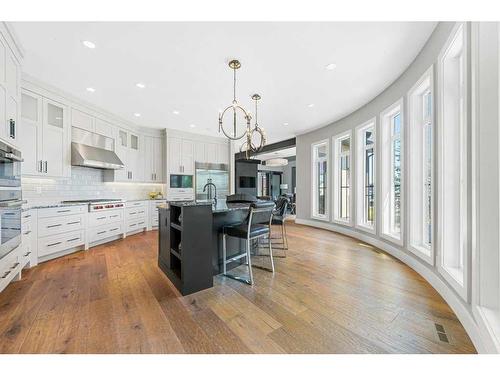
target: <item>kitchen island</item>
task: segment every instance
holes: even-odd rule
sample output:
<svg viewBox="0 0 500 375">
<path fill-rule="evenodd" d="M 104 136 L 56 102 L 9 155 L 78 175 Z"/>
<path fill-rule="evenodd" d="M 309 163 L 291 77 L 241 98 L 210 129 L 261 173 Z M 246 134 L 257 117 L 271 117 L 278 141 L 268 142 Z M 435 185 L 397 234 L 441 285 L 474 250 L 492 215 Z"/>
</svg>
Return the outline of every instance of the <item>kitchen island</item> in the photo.
<svg viewBox="0 0 500 375">
<path fill-rule="evenodd" d="M 250 203 L 227 203 L 223 199 L 214 204 L 206 201 L 173 202 L 159 207 L 159 255 L 158 262 L 159 266 L 183 295 L 192 293 L 213 286 L 213 275 L 221 274 L 223 261 L 222 250 L 222 228 L 227 225 L 237 224 L 243 222 L 248 214 Z M 245 241 L 237 238 L 227 237 L 227 257 L 245 251 Z M 239 263 L 227 264 L 228 269 L 236 267 Z"/>
</svg>

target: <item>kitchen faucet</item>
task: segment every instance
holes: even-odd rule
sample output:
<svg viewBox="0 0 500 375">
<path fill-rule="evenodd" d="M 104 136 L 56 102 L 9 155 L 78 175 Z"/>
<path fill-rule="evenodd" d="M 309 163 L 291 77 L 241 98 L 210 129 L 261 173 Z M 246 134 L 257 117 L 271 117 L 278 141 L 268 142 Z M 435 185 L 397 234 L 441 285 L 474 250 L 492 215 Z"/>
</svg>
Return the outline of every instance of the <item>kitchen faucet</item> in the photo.
<svg viewBox="0 0 500 375">
<path fill-rule="evenodd" d="M 217 202 L 217 188 L 215 184 L 213 182 L 212 184 L 212 179 L 208 179 L 206 184 L 205 184 L 203 188 L 203 192 L 205 192 L 207 187 L 213 186 L 215 190 L 215 194 L 213 199 L 216 206 Z M 209 194 L 211 195 L 211 188 Z M 209 199 L 211 198 L 209 197 L 208 197 Z"/>
</svg>

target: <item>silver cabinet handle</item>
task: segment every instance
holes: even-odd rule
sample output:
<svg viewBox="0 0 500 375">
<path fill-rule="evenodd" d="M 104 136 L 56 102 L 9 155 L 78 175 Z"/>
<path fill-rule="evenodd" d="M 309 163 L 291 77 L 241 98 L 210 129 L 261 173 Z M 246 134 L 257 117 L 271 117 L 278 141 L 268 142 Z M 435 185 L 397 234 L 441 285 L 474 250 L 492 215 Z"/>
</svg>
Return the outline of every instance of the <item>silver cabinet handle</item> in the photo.
<svg viewBox="0 0 500 375">
<path fill-rule="evenodd" d="M 12 272 L 10 270 L 5 273 L 4 274 L 2 277 L 2 279 L 4 279 Z"/>
<path fill-rule="evenodd" d="M 97 232 L 98 235 L 106 233 L 106 231 L 100 231 L 102 232 Z"/>
<path fill-rule="evenodd" d="M 55 242 L 57 243 L 48 244 L 47 247 L 55 246 L 61 244 L 61 242 Z"/>
<path fill-rule="evenodd" d="M 106 217 L 99 217 L 95 220 L 99 220 L 106 219 Z"/>
<path fill-rule="evenodd" d="M 10 268 L 12 269 L 14 269 L 21 263 L 17 262 Z"/>
<path fill-rule="evenodd" d="M 30 229 L 29 231 L 24 232 L 24 235 L 27 235 L 31 233 Z"/>
<path fill-rule="evenodd" d="M 62 226 L 62 224 L 56 224 L 52 225 L 48 225 L 47 228 L 52 228 Z"/>
<path fill-rule="evenodd" d="M 31 216 L 31 214 L 29 214 L 23 217 L 24 218 L 30 218 Z"/>
<path fill-rule="evenodd" d="M 44 163 L 44 173 L 48 173 L 48 163 L 46 160 Z"/>
<path fill-rule="evenodd" d="M 61 213 L 70 212 L 72 211 L 68 209 L 66 210 L 58 210 L 57 213 Z"/>
<path fill-rule="evenodd" d="M 32 252 L 27 252 L 24 256 L 26 257 L 30 255 L 31 253 Z"/>
<path fill-rule="evenodd" d="M 66 223 L 69 225 L 78 224 L 81 222 L 79 221 L 75 221 L 74 222 L 70 222 Z"/>
<path fill-rule="evenodd" d="M 39 164 L 38 172 L 39 170 L 39 172 L 43 172 L 42 164 L 43 166 L 43 163 L 41 159 L 38 164 Z"/>
<path fill-rule="evenodd" d="M 118 230 L 120 228 L 114 228 L 109 230 L 110 232 Z"/>
<path fill-rule="evenodd" d="M 80 237 L 76 237 L 78 238 L 73 238 L 66 241 L 69 242 L 75 241 L 80 239 Z"/>
</svg>

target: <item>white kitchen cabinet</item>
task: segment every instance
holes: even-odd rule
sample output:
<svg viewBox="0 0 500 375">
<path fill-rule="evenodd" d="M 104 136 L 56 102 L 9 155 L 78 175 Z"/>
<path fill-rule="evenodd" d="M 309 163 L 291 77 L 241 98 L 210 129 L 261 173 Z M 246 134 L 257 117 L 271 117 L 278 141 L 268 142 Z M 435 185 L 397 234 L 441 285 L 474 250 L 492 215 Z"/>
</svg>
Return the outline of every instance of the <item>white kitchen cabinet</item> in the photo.
<svg viewBox="0 0 500 375">
<path fill-rule="evenodd" d="M 225 144 L 219 143 L 221 144 L 217 144 L 217 163 L 224 164 L 229 164 L 229 144 L 227 143 L 223 143 Z"/>
<path fill-rule="evenodd" d="M 19 138 L 18 131 L 20 87 L 20 63 L 12 51 L 14 48 L 8 44 L 7 39 L 2 33 L 4 29 L 0 27 L 0 138 L 11 144 L 16 145 Z"/>
<path fill-rule="evenodd" d="M 182 151 L 182 138 L 170 137 L 168 139 L 168 169 L 170 174 L 178 174 L 182 173 L 181 155 Z"/>
<path fill-rule="evenodd" d="M 148 208 L 147 201 L 133 201 L 129 202 L 126 202 L 125 207 L 124 214 L 125 232 L 128 233 L 147 230 L 148 225 L 147 221 L 147 216 Z"/>
<path fill-rule="evenodd" d="M 205 157 L 205 143 L 201 141 L 196 141 L 195 144 L 195 157 L 194 155 L 195 162 L 201 162 L 201 163 L 205 162 L 206 158 Z"/>
<path fill-rule="evenodd" d="M 71 172 L 70 159 L 69 128 L 67 122 L 67 109 L 64 105 L 26 90 L 22 90 L 22 109 L 20 126 L 18 127 L 19 137 L 18 143 L 23 155 L 24 161 L 22 171 L 23 175 L 31 175 L 53 177 L 69 177 Z"/>
<path fill-rule="evenodd" d="M 103 120 L 97 119 L 95 121 L 95 130 L 94 128 L 95 133 L 111 138 L 113 138 L 114 134 L 114 129 L 113 125 Z"/>
<path fill-rule="evenodd" d="M 72 127 L 74 127 L 78 128 L 92 132 L 94 131 L 95 122 L 95 118 L 92 116 L 76 109 L 72 107 L 71 112 L 71 123 Z"/>
<path fill-rule="evenodd" d="M 205 161 L 208 163 L 216 163 L 217 159 L 217 144 L 213 143 L 206 143 L 205 146 Z"/>
<path fill-rule="evenodd" d="M 148 136 L 144 136 L 144 145 L 143 149 L 144 161 L 144 182 L 152 182 L 161 183 L 163 180 L 162 176 L 163 176 L 162 170 L 163 166 L 163 142 L 161 138 Z"/>
<path fill-rule="evenodd" d="M 183 173 L 184 174 L 190 175 L 194 174 L 194 141 L 186 139 L 182 139 L 182 147 L 181 162 Z"/>
<path fill-rule="evenodd" d="M 115 151 L 117 155 L 124 164 L 126 168 L 119 170 L 105 171 L 104 176 L 104 181 L 113 182 L 144 182 L 144 147 L 142 137 L 137 134 L 133 133 L 121 128 L 115 128 L 114 130 L 115 147 Z"/>
</svg>

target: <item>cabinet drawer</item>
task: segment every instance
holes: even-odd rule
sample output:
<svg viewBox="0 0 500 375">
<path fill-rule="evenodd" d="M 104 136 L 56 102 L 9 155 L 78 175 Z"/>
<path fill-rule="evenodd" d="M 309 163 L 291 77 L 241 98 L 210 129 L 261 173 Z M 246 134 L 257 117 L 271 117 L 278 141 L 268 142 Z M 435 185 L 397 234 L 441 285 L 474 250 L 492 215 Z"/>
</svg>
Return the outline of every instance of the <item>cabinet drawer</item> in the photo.
<svg viewBox="0 0 500 375">
<path fill-rule="evenodd" d="M 76 247 L 84 244 L 84 231 L 74 231 L 72 232 L 66 233 L 59 235 L 42 238 L 38 238 L 38 255 L 41 257 L 62 251 Z"/>
<path fill-rule="evenodd" d="M 67 215 L 82 214 L 88 210 L 88 205 L 81 205 L 77 206 L 57 207 L 41 209 L 38 212 L 38 218 L 59 217 L 62 215 L 66 216 Z"/>
<path fill-rule="evenodd" d="M 69 215 L 71 216 L 50 217 L 42 218 L 38 220 L 38 237 L 44 237 L 76 230 L 80 230 L 84 229 L 84 215 Z"/>
<path fill-rule="evenodd" d="M 146 210 L 144 207 L 140 207 L 138 208 L 128 208 L 127 207 L 125 216 L 126 220 L 132 220 L 145 218 Z"/>
<path fill-rule="evenodd" d="M 123 219 L 123 211 L 122 209 L 116 210 L 101 212 L 93 212 L 89 214 L 88 219 L 88 223 L 89 227 L 93 227 L 105 225 L 112 223 L 121 222 Z"/>
<path fill-rule="evenodd" d="M 146 202 L 144 201 L 135 201 L 131 202 L 126 202 L 126 207 L 129 208 L 145 208 L 146 204 Z"/>
<path fill-rule="evenodd" d="M 27 243 L 29 244 L 23 244 L 23 250 L 19 256 L 19 258 L 21 261 L 21 267 L 24 268 L 30 261 L 32 252 L 31 248 L 31 244 Z"/>
<path fill-rule="evenodd" d="M 143 217 L 143 219 L 135 220 L 131 220 L 127 222 L 127 232 L 131 232 L 136 230 L 140 230 L 146 228 L 147 224 L 146 225 L 146 221 Z"/>
<path fill-rule="evenodd" d="M 23 243 L 25 239 L 26 238 L 30 238 L 31 236 L 32 230 L 32 226 L 31 221 L 26 222 L 22 223 L 22 227 L 21 231 L 22 237 Z"/>
<path fill-rule="evenodd" d="M 5 259 L 0 260 L 0 283 L 4 281 L 9 282 L 15 274 L 16 274 L 21 270 L 23 266 L 21 264 L 19 257 L 19 253 L 22 249 L 19 247 L 11 252 L 11 253 L 4 258 Z"/>
<path fill-rule="evenodd" d="M 98 241 L 109 237 L 123 234 L 123 230 L 122 223 L 113 223 L 106 226 L 91 229 L 89 232 L 89 241 L 90 243 Z"/>
<path fill-rule="evenodd" d="M 21 217 L 21 219 L 23 223 L 26 222 L 31 221 L 31 215 L 32 217 L 31 211 L 24 211 L 26 212 L 22 212 Z"/>
</svg>

